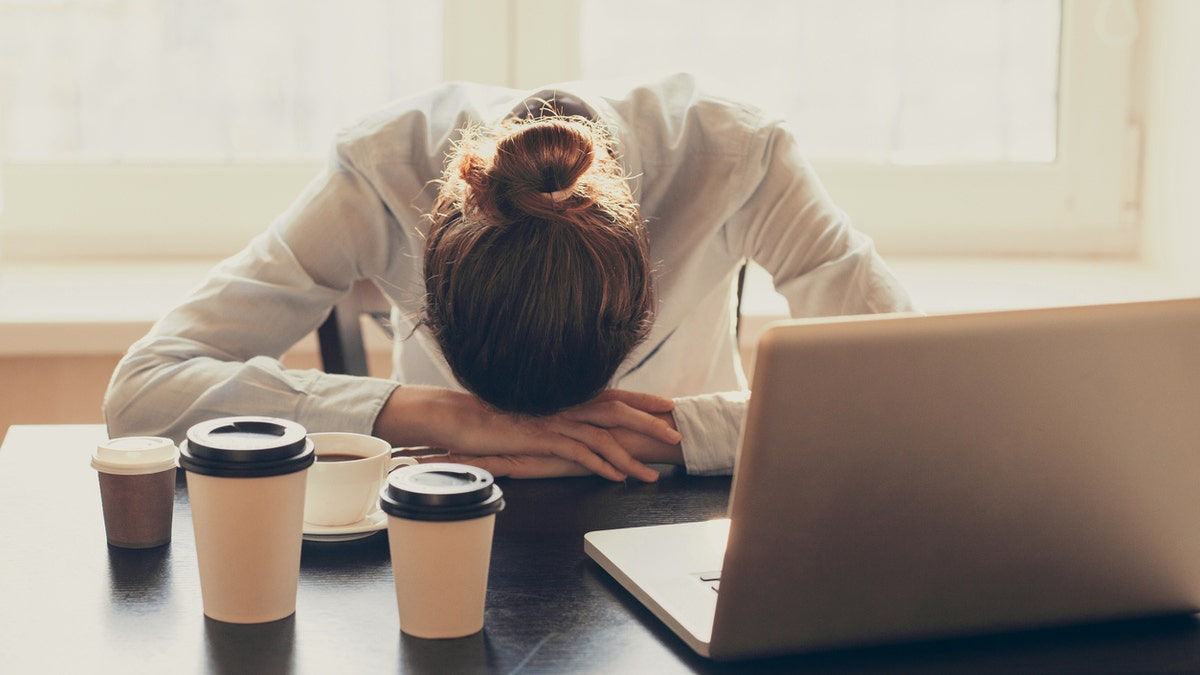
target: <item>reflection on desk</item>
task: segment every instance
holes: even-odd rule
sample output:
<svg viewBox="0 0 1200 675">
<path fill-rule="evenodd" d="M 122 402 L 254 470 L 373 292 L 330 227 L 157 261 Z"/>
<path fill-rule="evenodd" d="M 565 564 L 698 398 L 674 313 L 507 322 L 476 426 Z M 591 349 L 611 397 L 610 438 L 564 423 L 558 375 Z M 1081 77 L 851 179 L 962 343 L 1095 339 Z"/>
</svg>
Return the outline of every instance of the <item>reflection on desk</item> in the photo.
<svg viewBox="0 0 1200 675">
<path fill-rule="evenodd" d="M 106 435 L 102 426 L 12 426 L 0 451 L 0 670 L 5 673 L 92 672 L 434 672 L 639 673 L 775 671 L 969 673 L 1054 672 L 1200 672 L 1200 628 L 1191 616 L 727 664 L 708 662 L 695 655 L 583 553 L 583 532 L 596 529 L 686 521 L 724 516 L 730 482 L 727 478 L 690 477 L 669 468 L 659 484 L 615 484 L 596 478 L 515 481 L 500 479 L 508 505 L 497 520 L 484 632 L 467 638 L 441 641 L 419 640 L 400 634 L 385 532 L 349 543 L 304 542 L 296 615 L 262 626 L 224 624 L 203 617 L 186 486 L 181 481 L 176 490 L 174 538 L 169 546 L 139 551 L 110 548 L 105 543 L 97 481 L 88 463 L 92 447 Z"/>
</svg>

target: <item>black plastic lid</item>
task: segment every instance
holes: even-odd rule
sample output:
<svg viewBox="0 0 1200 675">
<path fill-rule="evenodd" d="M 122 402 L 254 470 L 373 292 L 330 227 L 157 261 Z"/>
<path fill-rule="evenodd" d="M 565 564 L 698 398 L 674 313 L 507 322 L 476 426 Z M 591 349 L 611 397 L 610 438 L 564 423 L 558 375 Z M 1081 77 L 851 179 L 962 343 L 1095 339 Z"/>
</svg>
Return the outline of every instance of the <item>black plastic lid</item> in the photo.
<svg viewBox="0 0 1200 675">
<path fill-rule="evenodd" d="M 187 438 L 180 446 L 179 464 L 185 470 L 198 474 L 222 477 L 263 477 L 291 473 L 305 469 L 315 461 L 313 445 L 302 425 L 291 421 L 267 417 L 227 417 L 199 423 L 188 429 Z"/>
<path fill-rule="evenodd" d="M 412 520 L 437 521 L 451 521 L 478 518 L 499 512 L 505 505 L 501 489 L 494 484 L 493 476 L 485 470 L 468 465 L 451 463 L 431 463 L 403 466 L 389 474 L 387 484 L 381 492 L 380 508 L 389 515 Z"/>
</svg>

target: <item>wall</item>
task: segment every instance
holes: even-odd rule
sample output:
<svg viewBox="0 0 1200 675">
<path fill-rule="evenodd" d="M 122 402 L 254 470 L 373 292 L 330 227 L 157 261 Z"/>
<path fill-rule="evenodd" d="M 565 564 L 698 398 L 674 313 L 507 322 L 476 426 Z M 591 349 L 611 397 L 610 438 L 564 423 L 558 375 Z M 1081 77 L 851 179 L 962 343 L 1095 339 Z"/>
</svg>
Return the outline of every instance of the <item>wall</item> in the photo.
<svg viewBox="0 0 1200 675">
<path fill-rule="evenodd" d="M 0 430 L 5 430 L 13 423 L 35 424 L 69 422 L 74 423 L 102 422 L 100 406 L 101 395 L 120 355 L 55 355 L 51 356 L 15 356 L 0 358 L 0 382 L 5 383 L 0 389 Z"/>
<path fill-rule="evenodd" d="M 109 379 L 120 357 L 119 353 L 109 354 L 58 354 L 50 356 L 17 355 L 0 357 L 0 406 L 0 440 L 11 424 L 103 423 L 102 401 Z M 315 348 L 315 338 L 309 338 L 285 355 L 283 361 L 289 368 L 320 368 L 319 358 Z M 368 357 L 370 373 L 385 377 L 390 371 L 390 345 L 382 338 L 368 340 Z"/>
<path fill-rule="evenodd" d="M 1143 172 L 1143 214 L 1146 259 L 1164 268 L 1190 286 L 1200 288 L 1200 202 L 1196 195 L 1200 187 L 1200 40 L 1200 3 L 1193 0 L 1152 0 L 1148 5 L 1145 30 L 1151 47 L 1146 53 L 1148 75 L 1142 83 L 1144 90 L 1146 139 Z"/>
</svg>

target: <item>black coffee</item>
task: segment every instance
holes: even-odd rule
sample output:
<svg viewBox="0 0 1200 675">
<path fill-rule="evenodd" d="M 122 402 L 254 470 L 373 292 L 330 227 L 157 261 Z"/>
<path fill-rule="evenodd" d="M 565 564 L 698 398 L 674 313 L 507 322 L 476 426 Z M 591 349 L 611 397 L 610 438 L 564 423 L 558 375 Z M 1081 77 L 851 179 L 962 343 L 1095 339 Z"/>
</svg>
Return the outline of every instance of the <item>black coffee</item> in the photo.
<svg viewBox="0 0 1200 675">
<path fill-rule="evenodd" d="M 364 457 L 358 455 L 339 453 L 329 453 L 327 454 L 318 454 L 316 458 L 317 462 L 340 462 L 364 459 Z"/>
</svg>

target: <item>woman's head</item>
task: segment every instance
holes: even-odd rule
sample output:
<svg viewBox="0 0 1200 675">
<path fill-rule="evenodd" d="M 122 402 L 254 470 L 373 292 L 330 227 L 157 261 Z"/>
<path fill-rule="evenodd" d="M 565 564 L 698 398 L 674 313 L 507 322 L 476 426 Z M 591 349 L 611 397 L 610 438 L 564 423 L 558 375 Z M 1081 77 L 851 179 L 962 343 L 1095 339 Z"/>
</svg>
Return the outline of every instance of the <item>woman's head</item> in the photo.
<svg viewBox="0 0 1200 675">
<path fill-rule="evenodd" d="M 504 411 L 538 415 L 552 413 L 588 400 L 603 390 L 627 354 L 646 336 L 653 321 L 653 293 L 646 231 L 626 180 L 611 152 L 609 137 L 599 125 L 584 119 L 554 117 L 531 120 L 510 119 L 494 127 L 468 129 L 449 160 L 434 210 L 424 260 L 427 297 L 423 322 L 430 328 L 459 382 L 487 403 Z"/>
</svg>

